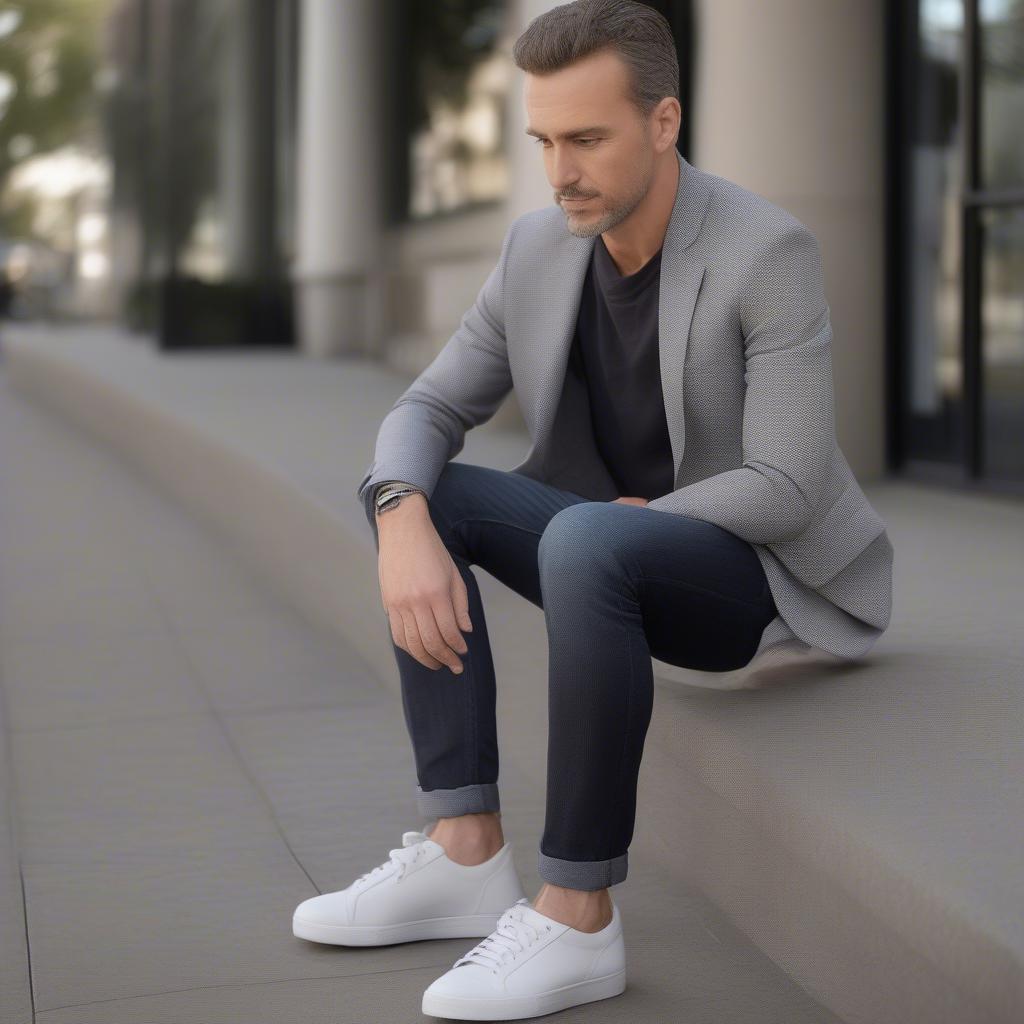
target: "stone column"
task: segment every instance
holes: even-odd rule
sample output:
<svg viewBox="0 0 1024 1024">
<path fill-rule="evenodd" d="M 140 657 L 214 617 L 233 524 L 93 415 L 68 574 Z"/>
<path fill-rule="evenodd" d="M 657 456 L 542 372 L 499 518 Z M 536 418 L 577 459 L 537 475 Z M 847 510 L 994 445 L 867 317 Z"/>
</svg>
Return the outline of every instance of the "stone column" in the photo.
<svg viewBox="0 0 1024 1024">
<path fill-rule="evenodd" d="M 381 125 L 373 62 L 380 57 L 376 5 L 370 0 L 305 0 L 301 8 L 296 195 L 296 261 L 293 271 L 300 350 L 318 357 L 351 351 L 371 351 L 377 344 L 373 298 L 380 230 L 379 159 Z"/>
<path fill-rule="evenodd" d="M 833 355 L 839 441 L 856 474 L 880 475 L 884 465 L 884 16 L 882 0 L 774 0 L 769 4 L 743 0 L 700 0 L 697 12 L 694 111 L 683 110 L 683 118 L 694 117 L 692 162 L 704 170 L 723 176 L 781 205 L 813 230 L 822 247 L 826 290 L 834 332 Z"/>
<path fill-rule="evenodd" d="M 224 231 L 225 267 L 228 279 L 272 279 L 279 271 L 276 237 L 277 220 L 274 165 L 275 153 L 273 7 L 247 0 L 232 0 L 229 6 L 221 68 L 224 108 L 219 135 Z"/>
</svg>

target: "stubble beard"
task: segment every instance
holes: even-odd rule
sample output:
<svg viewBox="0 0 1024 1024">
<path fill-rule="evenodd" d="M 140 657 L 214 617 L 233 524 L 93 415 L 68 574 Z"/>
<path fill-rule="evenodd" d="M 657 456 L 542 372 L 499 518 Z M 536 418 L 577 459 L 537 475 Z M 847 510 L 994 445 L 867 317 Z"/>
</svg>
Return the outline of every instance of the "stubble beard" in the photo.
<svg viewBox="0 0 1024 1024">
<path fill-rule="evenodd" d="M 579 238 L 593 237 L 608 231 L 629 216 L 646 195 L 650 186 L 650 175 L 644 175 L 639 181 L 634 191 L 609 210 L 592 220 L 585 219 L 581 216 L 585 211 L 574 212 L 572 207 L 561 206 L 566 218 L 566 225 L 570 233 Z M 600 197 L 596 197 L 594 201 L 598 201 Z"/>
</svg>

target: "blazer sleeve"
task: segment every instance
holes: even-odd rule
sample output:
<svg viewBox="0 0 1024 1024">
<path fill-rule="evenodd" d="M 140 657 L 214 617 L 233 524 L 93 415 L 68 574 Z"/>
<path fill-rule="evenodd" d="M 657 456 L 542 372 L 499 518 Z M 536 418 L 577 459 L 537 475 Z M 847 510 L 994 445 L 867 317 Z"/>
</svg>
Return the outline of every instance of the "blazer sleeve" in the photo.
<svg viewBox="0 0 1024 1024">
<path fill-rule="evenodd" d="M 516 222 L 511 223 L 503 241 L 499 260 L 484 282 L 474 302 L 447 343 L 393 405 L 379 426 L 373 461 L 356 490 L 368 516 L 372 515 L 372 499 L 377 484 L 389 479 L 402 480 L 422 489 L 429 498 L 446 463 L 463 449 L 466 431 L 489 420 L 513 386 L 507 355 L 504 308 L 504 280 Z"/>
<path fill-rule="evenodd" d="M 718 524 L 751 543 L 765 544 L 795 538 L 807 527 L 823 499 L 827 475 L 836 444 L 831 352 L 832 329 L 825 295 L 819 245 L 810 230 L 795 220 L 756 253 L 745 271 L 738 304 L 745 356 L 742 438 L 743 465 L 684 486 L 649 502 L 647 508 L 688 515 Z"/>
</svg>

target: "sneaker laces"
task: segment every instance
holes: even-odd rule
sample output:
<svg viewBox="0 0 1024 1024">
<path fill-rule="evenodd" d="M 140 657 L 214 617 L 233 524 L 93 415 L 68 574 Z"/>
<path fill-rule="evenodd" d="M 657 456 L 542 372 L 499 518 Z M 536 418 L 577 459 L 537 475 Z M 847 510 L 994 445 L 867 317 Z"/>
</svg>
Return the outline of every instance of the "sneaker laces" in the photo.
<svg viewBox="0 0 1024 1024">
<path fill-rule="evenodd" d="M 495 931 L 485 938 L 475 947 L 456 961 L 452 968 L 465 964 L 476 963 L 488 967 L 494 972 L 508 960 L 514 960 L 518 953 L 524 951 L 541 935 L 542 931 L 525 920 L 522 906 L 529 903 L 528 897 L 523 897 L 502 914 Z M 542 930 L 549 931 L 550 925 Z"/>
<path fill-rule="evenodd" d="M 407 831 L 403 833 L 403 843 L 402 847 L 389 850 L 389 859 L 357 878 L 354 884 L 373 878 L 393 865 L 396 870 L 396 880 L 401 880 L 409 864 L 416 860 L 424 850 L 423 842 L 429 838 L 423 831 Z"/>
</svg>

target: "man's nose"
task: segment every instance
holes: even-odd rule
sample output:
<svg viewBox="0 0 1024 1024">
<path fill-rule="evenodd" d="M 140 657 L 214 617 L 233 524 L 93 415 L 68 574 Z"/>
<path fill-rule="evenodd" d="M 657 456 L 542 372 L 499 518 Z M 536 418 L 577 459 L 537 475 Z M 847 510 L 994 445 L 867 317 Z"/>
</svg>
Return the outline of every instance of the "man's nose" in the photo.
<svg viewBox="0 0 1024 1024">
<path fill-rule="evenodd" d="M 571 154 L 557 151 L 553 154 L 551 168 L 551 185 L 561 193 L 563 190 L 577 191 L 576 184 L 578 177 Z"/>
</svg>

